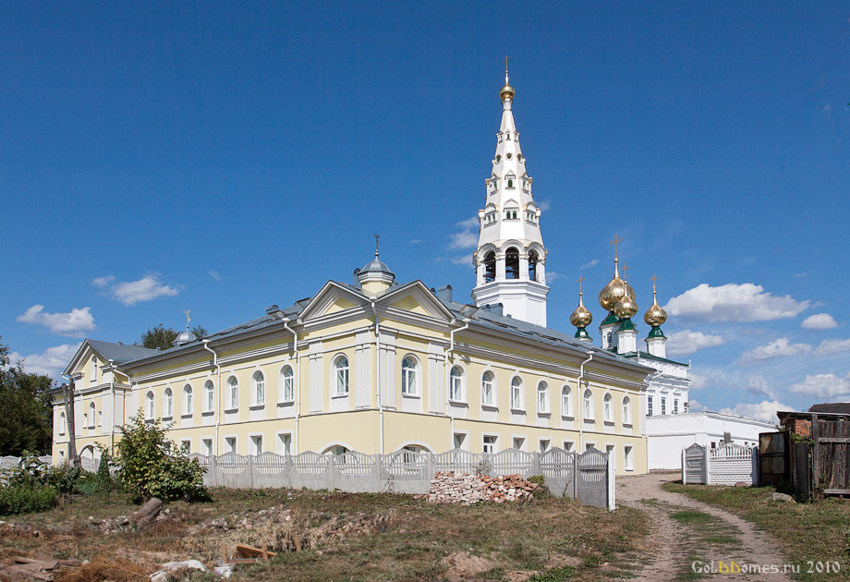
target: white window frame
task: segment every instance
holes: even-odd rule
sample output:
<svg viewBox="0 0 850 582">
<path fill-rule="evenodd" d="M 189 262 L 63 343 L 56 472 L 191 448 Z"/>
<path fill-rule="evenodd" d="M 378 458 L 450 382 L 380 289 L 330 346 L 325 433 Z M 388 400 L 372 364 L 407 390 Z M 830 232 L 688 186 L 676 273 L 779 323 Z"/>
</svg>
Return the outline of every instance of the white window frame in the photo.
<svg viewBox="0 0 850 582">
<path fill-rule="evenodd" d="M 561 416 L 564 418 L 573 418 L 574 413 L 573 410 L 573 390 L 568 384 L 564 384 L 561 388 Z"/>
<path fill-rule="evenodd" d="M 182 417 L 188 417 L 192 416 L 194 407 L 193 388 L 189 382 L 183 385 L 182 394 Z"/>
<path fill-rule="evenodd" d="M 155 415 L 155 397 L 153 391 L 149 390 L 145 396 L 145 419 L 150 420 L 154 419 Z"/>
<path fill-rule="evenodd" d="M 632 411 L 631 400 L 629 396 L 625 396 L 623 399 L 623 419 L 622 421 L 624 425 L 632 426 Z"/>
<path fill-rule="evenodd" d="M 92 356 L 90 363 L 90 383 L 96 383 L 97 377 L 97 360 L 95 356 Z"/>
<path fill-rule="evenodd" d="M 538 438 L 538 453 L 544 453 L 551 448 L 551 438 Z"/>
<path fill-rule="evenodd" d="M 408 354 L 403 357 L 401 363 L 401 392 L 404 397 L 419 397 L 419 392 L 418 384 L 419 382 L 419 361 L 415 356 Z"/>
<path fill-rule="evenodd" d="M 528 439 L 525 435 L 513 435 L 511 440 L 512 448 L 523 451 L 525 450 Z M 518 444 L 517 441 L 520 441 L 519 446 L 515 446 Z"/>
<path fill-rule="evenodd" d="M 455 365 L 450 369 L 449 380 L 449 398 L 451 402 L 466 403 L 466 392 L 465 385 L 466 373 L 463 367 L 459 365 Z M 457 374 L 454 372 L 456 371 L 460 372 Z"/>
<path fill-rule="evenodd" d="M 208 457 L 213 455 L 213 438 L 201 438 L 201 454 Z M 203 450 L 206 449 L 206 452 Z"/>
<path fill-rule="evenodd" d="M 522 379 L 519 375 L 514 375 L 511 381 L 510 394 L 510 405 L 512 410 L 524 411 L 524 383 Z"/>
<path fill-rule="evenodd" d="M 634 458 L 633 447 L 630 445 L 624 445 L 623 449 L 624 451 L 624 471 L 634 471 Z"/>
<path fill-rule="evenodd" d="M 588 387 L 583 394 L 583 414 L 585 420 L 594 420 L 594 396 L 592 390 Z"/>
<path fill-rule="evenodd" d="M 212 413 L 215 409 L 215 384 L 209 379 L 205 381 L 203 388 L 203 402 L 204 406 L 203 413 Z"/>
<path fill-rule="evenodd" d="M 665 397 L 661 397 L 661 416 L 666 415 L 666 403 L 667 399 Z"/>
<path fill-rule="evenodd" d="M 333 360 L 333 371 L 332 380 L 333 384 L 332 395 L 336 397 L 343 397 L 348 396 L 350 389 L 350 371 L 349 360 L 345 354 L 338 354 Z"/>
<path fill-rule="evenodd" d="M 174 407 L 173 398 L 173 391 L 171 387 L 167 387 L 164 391 L 163 406 L 163 419 L 169 419 L 173 418 Z"/>
<path fill-rule="evenodd" d="M 276 448 L 277 454 L 284 455 L 292 455 L 293 453 L 292 449 L 293 445 L 293 435 L 291 431 L 282 431 L 276 433 Z"/>
<path fill-rule="evenodd" d="M 227 389 L 227 395 L 228 399 L 227 404 L 226 411 L 234 411 L 239 409 L 239 384 L 238 379 L 235 375 L 231 375 L 226 381 Z"/>
<path fill-rule="evenodd" d="M 233 435 L 224 436 L 224 444 L 226 449 L 225 453 L 231 452 L 237 454 L 238 441 L 237 436 Z"/>
<path fill-rule="evenodd" d="M 261 370 L 255 370 L 251 376 L 251 406 L 256 407 L 261 407 L 265 405 L 265 376 Z"/>
<path fill-rule="evenodd" d="M 180 449 L 182 453 L 187 454 L 185 455 L 191 454 L 191 439 L 182 439 L 180 442 Z"/>
<path fill-rule="evenodd" d="M 264 443 L 263 434 L 260 433 L 250 434 L 249 436 L 251 444 L 251 454 L 255 456 L 262 454 L 263 450 Z"/>
<path fill-rule="evenodd" d="M 647 416 L 653 416 L 653 406 L 654 400 L 652 395 L 648 395 L 647 398 Z"/>
<path fill-rule="evenodd" d="M 469 433 L 465 431 L 454 431 L 452 438 L 452 450 L 469 450 Z M 456 446 L 459 437 L 463 437 L 460 440 L 460 447 Z"/>
<path fill-rule="evenodd" d="M 610 393 L 606 392 L 603 398 L 603 421 L 607 423 L 614 423 L 613 406 L 613 397 Z"/>
<path fill-rule="evenodd" d="M 550 415 L 550 407 L 549 386 L 547 382 L 541 380 L 537 386 L 537 412 L 541 415 Z"/>
<path fill-rule="evenodd" d="M 499 435 L 489 434 L 482 434 L 482 453 L 494 454 L 498 451 Z M 488 447 L 492 447 L 492 449 L 488 451 Z M 491 443 L 487 441 L 491 439 Z"/>
<path fill-rule="evenodd" d="M 89 406 L 88 425 L 88 429 L 94 429 L 96 425 L 96 406 L 94 402 L 91 402 Z"/>
<path fill-rule="evenodd" d="M 286 363 L 281 369 L 279 373 L 279 389 L 281 402 L 286 403 L 294 402 L 294 372 L 292 366 Z"/>
<path fill-rule="evenodd" d="M 568 452 L 572 452 L 576 449 L 574 449 L 575 445 L 575 441 L 569 440 L 564 440 L 562 444 L 563 444 L 563 447 L 564 451 Z"/>
<path fill-rule="evenodd" d="M 64 436 L 66 432 L 67 421 L 66 416 L 64 411 L 60 413 L 58 420 L 58 436 Z"/>
<path fill-rule="evenodd" d="M 497 400 L 496 395 L 496 375 L 490 370 L 485 370 L 482 375 L 481 389 L 482 401 L 482 405 L 486 407 L 496 407 Z"/>
</svg>

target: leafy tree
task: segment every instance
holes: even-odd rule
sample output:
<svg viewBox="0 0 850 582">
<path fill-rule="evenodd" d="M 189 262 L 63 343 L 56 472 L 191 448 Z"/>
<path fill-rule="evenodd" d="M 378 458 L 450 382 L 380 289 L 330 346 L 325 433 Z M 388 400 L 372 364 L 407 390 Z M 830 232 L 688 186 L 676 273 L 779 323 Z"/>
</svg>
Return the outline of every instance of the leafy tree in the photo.
<svg viewBox="0 0 850 582">
<path fill-rule="evenodd" d="M 46 393 L 52 387 L 52 381 L 48 376 L 28 373 L 24 371 L 20 364 L 10 366 L 7 346 L 0 344 L 0 456 L 9 455 L 20 456 L 23 451 L 27 450 L 45 454 L 50 451 L 52 442 L 52 398 Z"/>
<path fill-rule="evenodd" d="M 141 345 L 146 348 L 163 350 L 173 348 L 173 343 L 179 333 L 171 327 L 166 328 L 161 324 L 144 332 L 141 337 Z M 208 335 L 207 331 L 202 325 L 197 325 L 190 330 L 196 337 L 201 338 Z"/>
<path fill-rule="evenodd" d="M 189 501 L 209 499 L 209 496 L 203 484 L 203 475 L 206 469 L 194 459 L 190 459 L 176 444 L 165 436 L 165 429 L 159 419 L 146 423 L 140 410 L 139 414 L 131 418 L 129 423 L 121 427 L 122 437 L 118 444 L 119 456 L 117 460 L 119 481 L 136 503 L 141 502 L 152 497 L 156 497 L 164 501 L 182 499 Z"/>
</svg>

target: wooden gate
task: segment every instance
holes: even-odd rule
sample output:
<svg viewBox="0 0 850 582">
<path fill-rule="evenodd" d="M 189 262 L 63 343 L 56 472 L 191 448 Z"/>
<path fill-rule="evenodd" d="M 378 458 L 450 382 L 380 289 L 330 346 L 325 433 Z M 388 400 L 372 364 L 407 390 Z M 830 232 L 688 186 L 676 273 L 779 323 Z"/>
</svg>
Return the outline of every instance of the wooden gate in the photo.
<svg viewBox="0 0 850 582">
<path fill-rule="evenodd" d="M 759 438 L 759 483 L 775 485 L 789 479 L 788 462 L 788 453 L 786 445 L 787 433 L 783 432 L 772 432 L 770 433 L 760 433 Z"/>
<path fill-rule="evenodd" d="M 822 416 L 813 413 L 812 426 L 812 438 L 813 442 L 812 459 L 812 468 L 817 480 L 817 487 L 819 492 L 828 495 L 850 495 L 850 420 L 844 417 Z"/>
</svg>

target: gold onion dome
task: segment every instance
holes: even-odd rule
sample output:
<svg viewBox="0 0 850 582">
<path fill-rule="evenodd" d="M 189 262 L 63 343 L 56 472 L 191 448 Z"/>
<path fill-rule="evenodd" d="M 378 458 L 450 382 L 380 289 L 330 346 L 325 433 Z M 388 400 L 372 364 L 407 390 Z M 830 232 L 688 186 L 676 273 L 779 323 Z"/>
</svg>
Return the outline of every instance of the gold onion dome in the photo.
<svg viewBox="0 0 850 582">
<path fill-rule="evenodd" d="M 503 101 L 506 97 L 507 98 L 513 99 L 515 95 L 515 90 L 507 81 L 507 75 L 506 77 L 506 81 L 505 85 L 501 88 L 500 93 L 500 97 Z"/>
<path fill-rule="evenodd" d="M 615 274 L 611 281 L 600 291 L 598 299 L 600 306 L 607 311 L 613 311 L 615 307 L 630 289 L 632 297 L 634 297 L 634 291 L 619 277 L 617 261 L 615 258 Z"/>
<path fill-rule="evenodd" d="M 656 292 L 653 288 L 653 303 L 644 315 L 644 321 L 649 325 L 653 327 L 658 327 L 667 321 L 667 315 L 664 309 L 658 305 L 656 297 Z"/>
<path fill-rule="evenodd" d="M 635 315 L 638 311 L 638 306 L 634 298 L 630 294 L 626 293 L 615 306 L 614 311 L 617 316 L 622 319 L 628 319 Z"/>
<path fill-rule="evenodd" d="M 580 298 L 579 305 L 571 315 L 570 317 L 570 321 L 573 326 L 579 328 L 587 327 L 592 321 L 592 313 L 583 305 L 582 294 L 580 292 Z"/>
</svg>

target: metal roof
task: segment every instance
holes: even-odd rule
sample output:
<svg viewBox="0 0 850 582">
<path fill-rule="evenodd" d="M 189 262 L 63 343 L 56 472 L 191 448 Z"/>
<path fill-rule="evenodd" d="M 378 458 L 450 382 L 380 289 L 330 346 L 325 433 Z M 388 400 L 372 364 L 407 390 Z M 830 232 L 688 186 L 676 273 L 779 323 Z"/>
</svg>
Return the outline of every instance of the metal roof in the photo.
<svg viewBox="0 0 850 582">
<path fill-rule="evenodd" d="M 117 363 L 123 363 L 158 353 L 156 350 L 135 345 L 128 345 L 97 340 L 87 339 L 89 345 L 107 360 L 112 360 Z"/>
</svg>

